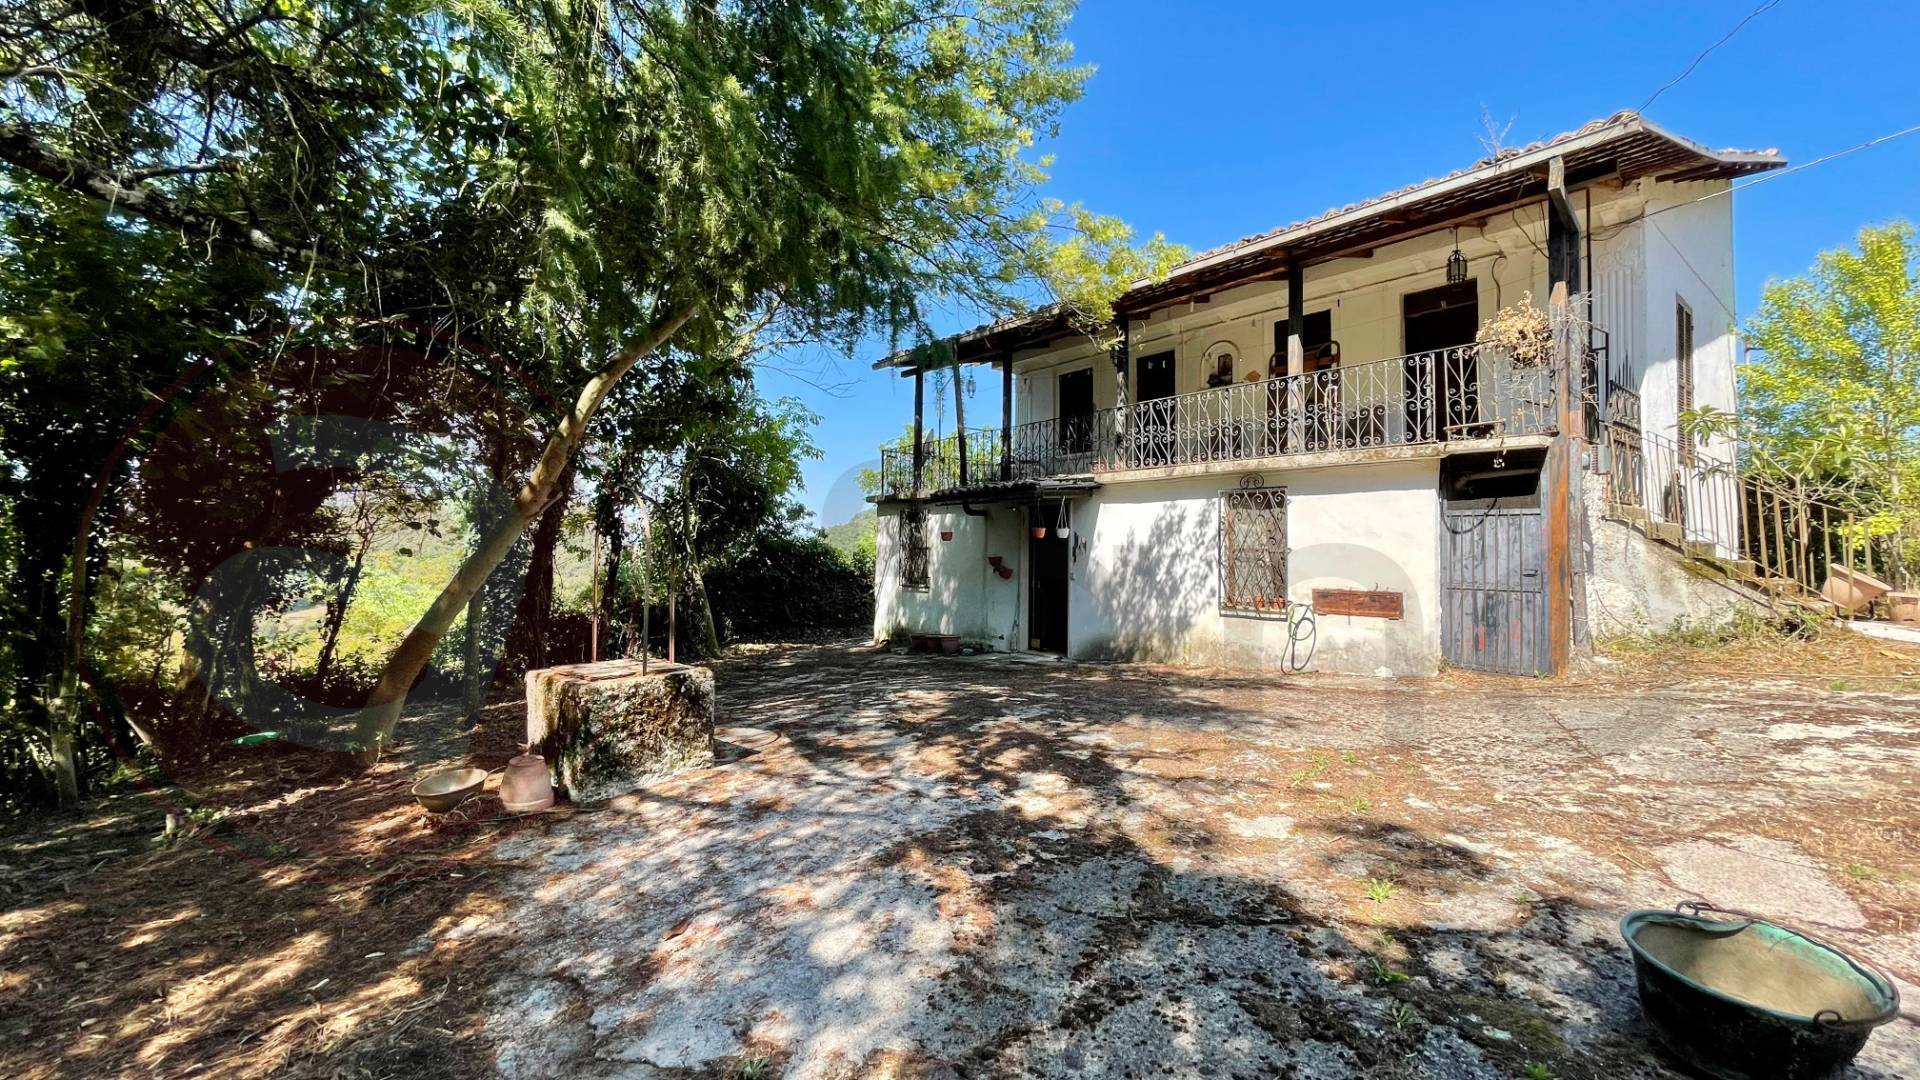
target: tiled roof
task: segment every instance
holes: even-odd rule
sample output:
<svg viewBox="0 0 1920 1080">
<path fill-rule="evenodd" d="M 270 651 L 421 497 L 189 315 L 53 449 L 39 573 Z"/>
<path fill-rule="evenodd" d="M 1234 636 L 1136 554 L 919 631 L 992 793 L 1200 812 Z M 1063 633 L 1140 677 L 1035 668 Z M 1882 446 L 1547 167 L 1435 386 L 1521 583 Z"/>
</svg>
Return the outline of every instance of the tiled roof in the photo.
<svg viewBox="0 0 1920 1080">
<path fill-rule="evenodd" d="M 1589 121 L 1578 128 L 1516 148 L 1504 148 L 1495 156 L 1485 157 L 1468 166 L 1361 201 L 1326 210 L 1319 214 L 1284 226 L 1253 235 L 1195 254 L 1174 268 L 1169 274 L 1176 277 L 1183 268 L 1328 220 L 1400 198 L 1519 157 L 1532 155 L 1564 145 L 1614 126 L 1623 126 L 1636 121 L 1646 124 L 1636 111 L 1623 110 L 1606 118 Z M 1729 149 L 1720 151 L 1706 151 L 1714 156 L 1728 158 L 1774 158 L 1783 166 L 1786 162 L 1775 148 L 1760 151 Z"/>
<path fill-rule="evenodd" d="M 1160 281 L 1137 281 L 1118 305 L 1153 304 L 1180 290 L 1214 288 L 1280 258 L 1316 260 L 1391 239 L 1398 226 L 1391 211 L 1445 221 L 1529 192 L 1539 198 L 1541 169 L 1556 156 L 1566 161 L 1570 184 L 1576 168 L 1629 178 L 1648 175 L 1677 179 L 1726 179 L 1785 166 L 1786 160 L 1775 150 L 1713 150 L 1671 133 L 1628 109 L 1523 147 L 1503 149 L 1464 168 L 1195 254 L 1176 266 Z M 1051 333 L 1064 316 L 1057 304 L 971 329 L 950 339 L 963 352 L 1005 346 L 1007 335 Z M 875 367 L 912 366 L 912 349 L 879 361 Z"/>
</svg>

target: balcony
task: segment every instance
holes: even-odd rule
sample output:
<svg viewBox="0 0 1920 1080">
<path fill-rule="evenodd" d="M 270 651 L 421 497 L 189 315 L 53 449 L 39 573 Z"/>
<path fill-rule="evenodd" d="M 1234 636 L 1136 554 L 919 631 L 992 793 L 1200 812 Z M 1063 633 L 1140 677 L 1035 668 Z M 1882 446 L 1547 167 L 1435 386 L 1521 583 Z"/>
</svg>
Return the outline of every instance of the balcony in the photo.
<svg viewBox="0 0 1920 1080">
<path fill-rule="evenodd" d="M 910 439 L 882 448 L 881 487 L 886 496 L 902 497 L 988 485 L 997 482 L 1134 472 L 1525 435 L 1552 434 L 1556 425 L 1551 367 L 1517 365 L 1497 351 L 1470 345 L 1191 392 L 1076 416 L 1018 425 L 1008 433 L 990 427 L 923 441 L 920 492 L 914 492 L 914 454 Z M 968 475 L 961 476 L 963 446 Z"/>
</svg>

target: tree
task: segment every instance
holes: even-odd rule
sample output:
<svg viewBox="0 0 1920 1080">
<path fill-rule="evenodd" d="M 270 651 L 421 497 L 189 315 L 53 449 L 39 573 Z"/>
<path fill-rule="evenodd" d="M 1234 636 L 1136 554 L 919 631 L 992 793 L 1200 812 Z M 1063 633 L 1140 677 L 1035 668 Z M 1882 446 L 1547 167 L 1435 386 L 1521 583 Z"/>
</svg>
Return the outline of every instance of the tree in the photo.
<svg viewBox="0 0 1920 1080">
<path fill-rule="evenodd" d="M 1810 495 L 1859 515 L 1854 541 L 1891 536 L 1894 575 L 1908 578 L 1920 515 L 1920 277 L 1920 254 L 1912 225 L 1903 222 L 1861 230 L 1856 248 L 1822 252 L 1808 275 L 1770 282 L 1744 334 L 1757 355 L 1740 369 L 1743 415 L 1740 426 L 1754 470 L 1770 473 Z M 1694 418 L 1696 426 L 1727 428 L 1729 418 L 1703 414 Z"/>
<path fill-rule="evenodd" d="M 1038 197 L 1045 168 L 1031 155 L 1085 80 L 1064 37 L 1070 0 L 801 0 L 779 5 L 686 5 L 674 0 L 591 0 L 562 6 L 491 0 L 450 10 L 408 3 L 328 2 L 242 14 L 207 0 L 79 0 L 46 6 L 9 45 L 7 116 L 0 120 L 0 159 L 17 171 L 216 247 L 247 252 L 346 311 L 362 303 L 389 317 L 388 295 L 409 293 L 409 315 L 449 320 L 542 359 L 556 395 L 544 444 L 498 526 L 482 539 L 385 665 L 357 730 L 364 762 L 391 737 L 404 697 L 444 634 L 550 499 L 615 386 L 641 361 L 663 354 L 699 368 L 739 322 L 767 312 L 804 338 L 841 341 L 924 334 L 928 305 L 965 305 L 993 315 L 1021 307 L 1035 286 L 1097 320 L 1124 285 L 1169 263 L 1174 252 L 1156 241 L 1137 253 L 1120 223 Z"/>
</svg>

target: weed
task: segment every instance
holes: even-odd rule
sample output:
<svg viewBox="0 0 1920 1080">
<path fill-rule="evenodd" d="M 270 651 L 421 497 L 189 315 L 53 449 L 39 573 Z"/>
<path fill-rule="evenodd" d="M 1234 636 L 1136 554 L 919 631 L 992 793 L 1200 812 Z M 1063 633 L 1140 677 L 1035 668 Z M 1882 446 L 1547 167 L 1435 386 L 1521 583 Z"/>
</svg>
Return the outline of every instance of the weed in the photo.
<svg viewBox="0 0 1920 1080">
<path fill-rule="evenodd" d="M 1827 684 L 1827 689 L 1832 692 L 1845 692 L 1855 690 L 1859 688 L 1858 684 L 1846 679 L 1835 679 Z"/>
<path fill-rule="evenodd" d="M 771 1062 L 766 1055 L 740 1059 L 737 1063 L 734 1072 L 735 1080 L 761 1080 L 768 1075 Z"/>
<path fill-rule="evenodd" d="M 1396 1031 L 1406 1031 L 1420 1024 L 1423 1020 L 1421 1014 L 1412 1006 L 1404 1002 L 1397 1002 L 1389 1007 L 1387 1015 L 1390 1022 Z"/>
<path fill-rule="evenodd" d="M 1341 755 L 1341 761 L 1349 766 L 1357 762 L 1357 755 L 1355 751 L 1351 750 L 1344 750 Z"/>
<path fill-rule="evenodd" d="M 1331 764 L 1331 759 L 1328 755 L 1321 753 L 1316 753 L 1311 758 L 1307 766 L 1294 774 L 1291 780 L 1291 787 L 1298 788 L 1311 781 L 1319 779 L 1327 773 Z"/>
<path fill-rule="evenodd" d="M 1522 1076 L 1527 1080 L 1555 1080 L 1554 1075 L 1546 1064 L 1535 1061 L 1529 1061 L 1524 1065 Z"/>
<path fill-rule="evenodd" d="M 1371 975 L 1376 985 L 1385 986 L 1408 980 L 1409 976 L 1404 972 L 1396 970 L 1376 957 L 1370 959 L 1372 970 Z"/>
<path fill-rule="evenodd" d="M 1845 868 L 1846 875 L 1858 881 L 1865 881 L 1876 880 L 1881 876 L 1874 868 L 1858 863 L 1849 863 Z"/>
<path fill-rule="evenodd" d="M 1365 892 L 1366 898 L 1376 903 L 1384 903 L 1393 898 L 1395 890 L 1395 883 L 1390 879 L 1377 877 L 1368 879 Z"/>
<path fill-rule="evenodd" d="M 1539 898 L 1535 896 L 1529 891 L 1522 890 L 1512 895 L 1510 900 L 1516 905 L 1529 907 L 1539 901 Z"/>
<path fill-rule="evenodd" d="M 1370 801 L 1365 797 L 1356 795 L 1347 800 L 1346 805 L 1349 811 L 1355 814 L 1363 814 L 1369 811 L 1371 806 Z"/>
</svg>

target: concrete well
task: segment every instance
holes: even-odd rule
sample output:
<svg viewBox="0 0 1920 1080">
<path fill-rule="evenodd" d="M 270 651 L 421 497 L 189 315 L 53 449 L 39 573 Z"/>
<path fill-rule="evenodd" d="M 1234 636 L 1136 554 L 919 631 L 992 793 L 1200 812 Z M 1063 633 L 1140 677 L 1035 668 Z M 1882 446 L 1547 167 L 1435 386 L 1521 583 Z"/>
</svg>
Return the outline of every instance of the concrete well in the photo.
<svg viewBox="0 0 1920 1080">
<path fill-rule="evenodd" d="M 650 661 L 644 675 L 639 660 L 617 660 L 533 670 L 527 676 L 528 744 L 549 762 L 557 789 L 575 801 L 597 801 L 634 791 L 655 779 L 688 768 L 703 767 L 713 762 L 714 699 L 712 674 L 708 669 Z"/>
</svg>

